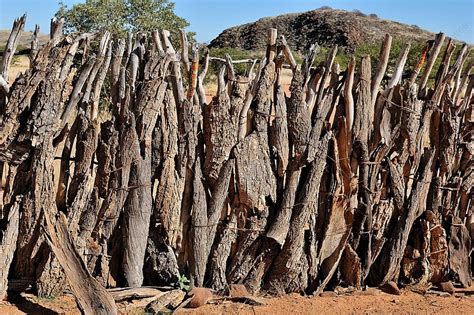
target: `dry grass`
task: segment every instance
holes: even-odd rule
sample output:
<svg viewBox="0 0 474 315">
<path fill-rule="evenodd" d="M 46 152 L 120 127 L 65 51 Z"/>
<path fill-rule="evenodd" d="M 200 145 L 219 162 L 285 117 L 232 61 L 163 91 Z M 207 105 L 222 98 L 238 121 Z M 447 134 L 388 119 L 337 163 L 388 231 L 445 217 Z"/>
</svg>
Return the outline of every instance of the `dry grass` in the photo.
<svg viewBox="0 0 474 315">
<path fill-rule="evenodd" d="M 25 31 L 21 33 L 18 45 L 18 50 L 27 49 L 25 48 L 30 48 L 30 45 L 32 37 L 33 32 L 31 31 Z M 11 30 L 0 30 L 0 51 L 3 51 L 4 46 L 6 43 L 9 37 Z M 48 39 L 48 35 L 42 34 L 40 34 L 39 37 L 40 43 L 45 43 Z"/>
<path fill-rule="evenodd" d="M 9 73 L 9 80 L 11 84 L 16 78 L 17 78 L 19 74 L 24 73 L 29 68 L 30 64 L 30 63 L 29 59 L 27 55 L 16 55 L 14 59 L 11 67 Z"/>
</svg>

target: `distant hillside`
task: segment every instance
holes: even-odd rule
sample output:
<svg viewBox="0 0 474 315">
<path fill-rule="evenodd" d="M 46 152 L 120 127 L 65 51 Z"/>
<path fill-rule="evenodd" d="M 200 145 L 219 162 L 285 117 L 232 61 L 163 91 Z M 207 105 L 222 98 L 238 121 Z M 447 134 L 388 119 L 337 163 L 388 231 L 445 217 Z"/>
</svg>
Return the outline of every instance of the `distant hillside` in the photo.
<svg viewBox="0 0 474 315">
<path fill-rule="evenodd" d="M 17 51 L 20 51 L 24 49 L 29 49 L 30 47 L 32 36 L 32 32 L 30 31 L 25 31 L 21 33 Z M 6 44 L 11 31 L 12 30 L 0 30 L 0 52 L 3 52 L 4 47 Z M 40 43 L 45 43 L 48 39 L 48 35 L 40 34 L 39 37 Z"/>
<path fill-rule="evenodd" d="M 423 41 L 434 38 L 434 33 L 420 29 L 417 25 L 408 25 L 379 18 L 375 14 L 366 15 L 358 11 L 351 12 L 326 8 L 322 8 L 313 11 L 262 18 L 255 22 L 229 28 L 223 31 L 218 37 L 211 41 L 209 47 L 214 48 L 230 47 L 248 50 L 259 50 L 265 48 L 268 28 L 277 28 L 279 33 L 284 35 L 292 48 L 302 52 L 314 42 L 324 46 L 331 46 L 335 44 L 344 47 L 351 51 L 361 43 L 371 43 L 380 41 L 387 32 L 395 38 L 406 40 Z"/>
</svg>

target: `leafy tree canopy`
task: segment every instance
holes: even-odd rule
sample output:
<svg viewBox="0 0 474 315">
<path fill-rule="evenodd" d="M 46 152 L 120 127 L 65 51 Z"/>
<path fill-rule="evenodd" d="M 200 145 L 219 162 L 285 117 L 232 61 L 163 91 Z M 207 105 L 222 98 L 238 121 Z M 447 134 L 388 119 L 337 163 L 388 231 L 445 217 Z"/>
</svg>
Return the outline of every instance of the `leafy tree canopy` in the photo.
<svg viewBox="0 0 474 315">
<path fill-rule="evenodd" d="M 173 31 L 189 26 L 188 22 L 174 13 L 175 4 L 168 0 L 86 0 L 85 3 L 74 4 L 70 9 L 61 1 L 55 17 L 65 19 L 65 32 L 98 32 L 107 30 L 117 37 L 125 37 L 127 32 L 150 31 L 160 29 L 167 29 Z"/>
</svg>

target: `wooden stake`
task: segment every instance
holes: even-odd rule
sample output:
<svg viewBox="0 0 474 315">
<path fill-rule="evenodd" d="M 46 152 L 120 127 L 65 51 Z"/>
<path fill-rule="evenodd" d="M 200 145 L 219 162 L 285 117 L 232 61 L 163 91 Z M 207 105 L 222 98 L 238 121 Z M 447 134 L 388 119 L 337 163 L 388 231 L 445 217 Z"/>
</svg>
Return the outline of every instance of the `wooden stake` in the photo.
<svg viewBox="0 0 474 315">
<path fill-rule="evenodd" d="M 19 40 L 22 31 L 23 31 L 26 21 L 26 13 L 22 17 L 15 19 L 14 24 L 13 22 L 12 30 L 7 41 L 3 55 L 2 61 L 0 65 L 0 74 L 6 81 L 10 80 L 8 75 L 10 66 L 14 56 Z"/>
<path fill-rule="evenodd" d="M 291 69 L 294 71 L 296 67 L 296 62 L 294 57 L 284 35 L 280 35 L 280 40 L 283 46 L 283 51 L 286 59 L 290 65 Z"/>
<path fill-rule="evenodd" d="M 421 78 L 419 92 L 420 94 L 425 88 L 432 70 L 434 64 L 438 56 L 442 46 L 445 39 L 445 34 L 443 33 L 438 33 L 436 36 L 434 44 L 428 60 L 424 71 Z"/>
<path fill-rule="evenodd" d="M 268 30 L 267 45 L 267 52 L 266 54 L 267 62 L 271 62 L 275 60 L 274 59 L 276 55 L 276 47 L 277 33 L 277 29 L 273 28 L 272 28 Z"/>
</svg>

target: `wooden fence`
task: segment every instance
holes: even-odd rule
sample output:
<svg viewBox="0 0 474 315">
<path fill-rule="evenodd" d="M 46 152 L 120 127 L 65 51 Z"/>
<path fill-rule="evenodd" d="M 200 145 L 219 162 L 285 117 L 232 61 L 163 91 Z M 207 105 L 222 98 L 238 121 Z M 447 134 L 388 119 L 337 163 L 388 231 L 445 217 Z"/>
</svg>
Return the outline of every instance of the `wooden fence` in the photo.
<svg viewBox="0 0 474 315">
<path fill-rule="evenodd" d="M 8 70 L 16 39 L 24 24 L 24 18 L 16 20 L 1 67 L 0 157 L 5 180 L 0 225 L 0 296 L 5 294 L 9 279 L 31 279 L 39 295 L 57 295 L 68 286 L 84 313 L 116 313 L 113 297 L 103 288 L 150 285 L 172 285 L 187 275 L 194 287 L 205 286 L 225 293 L 230 283 L 242 283 L 253 292 L 318 292 L 334 286 L 378 286 L 388 282 L 425 288 L 449 280 L 466 287 L 471 284 L 473 153 L 473 63 L 466 60 L 470 49 L 465 44 L 456 56 L 451 39 L 441 57 L 445 35 L 439 34 L 427 45 L 413 70 L 404 66 L 411 45 L 407 44 L 394 64 L 388 60 L 392 36 L 385 36 L 373 74 L 370 56 L 351 60 L 345 72 L 334 62 L 337 46 L 329 52 L 324 63 L 312 65 L 319 46 L 312 46 L 301 64 L 297 64 L 284 38 L 269 29 L 267 58 L 250 64 L 246 75 L 236 75 L 231 58 L 210 60 L 209 54 L 189 45 L 183 32 L 181 53 L 174 50 L 167 30 L 116 40 L 108 34 L 77 34 L 62 36 L 61 21 L 52 22 L 51 40 L 42 47 L 32 40 L 31 68 L 8 85 Z M 217 94 L 208 103 L 203 82 L 209 62 L 221 62 Z M 285 64 L 293 73 L 289 94 L 285 93 L 280 77 Z M 431 73 L 437 57 L 443 58 L 437 74 Z M 102 105 L 111 107 L 101 115 Z"/>
</svg>

